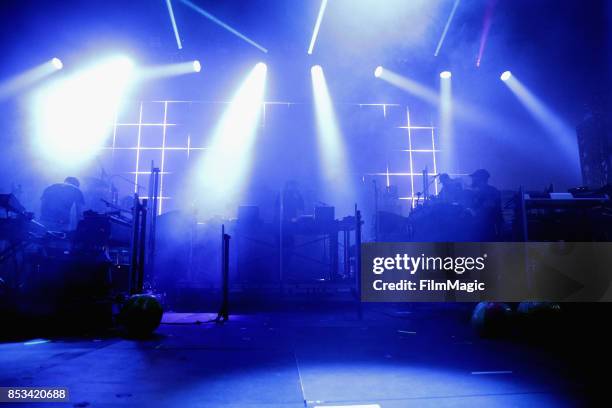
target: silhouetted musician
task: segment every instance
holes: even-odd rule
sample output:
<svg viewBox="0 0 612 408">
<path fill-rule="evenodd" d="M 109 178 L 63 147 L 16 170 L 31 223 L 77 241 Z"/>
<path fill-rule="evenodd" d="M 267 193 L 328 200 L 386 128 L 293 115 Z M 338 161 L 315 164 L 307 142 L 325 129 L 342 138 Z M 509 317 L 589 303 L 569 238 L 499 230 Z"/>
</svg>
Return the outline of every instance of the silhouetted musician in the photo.
<svg viewBox="0 0 612 408">
<path fill-rule="evenodd" d="M 489 172 L 484 169 L 479 169 L 470 175 L 472 182 L 472 195 L 470 207 L 475 215 L 478 226 L 480 239 L 483 241 L 493 241 L 497 239 L 501 232 L 501 227 L 503 223 L 501 203 L 501 195 L 498 189 L 488 184 L 490 176 Z"/>
<path fill-rule="evenodd" d="M 84 203 L 84 196 L 80 189 L 80 183 L 78 179 L 74 177 L 67 177 L 63 183 L 57 183 L 50 186 L 45 189 L 41 198 L 41 221 L 49 230 L 64 231 L 74 229 L 76 222 L 81 218 L 82 210 Z M 72 219 L 73 209 L 75 214 L 75 222 L 71 223 Z"/>
</svg>

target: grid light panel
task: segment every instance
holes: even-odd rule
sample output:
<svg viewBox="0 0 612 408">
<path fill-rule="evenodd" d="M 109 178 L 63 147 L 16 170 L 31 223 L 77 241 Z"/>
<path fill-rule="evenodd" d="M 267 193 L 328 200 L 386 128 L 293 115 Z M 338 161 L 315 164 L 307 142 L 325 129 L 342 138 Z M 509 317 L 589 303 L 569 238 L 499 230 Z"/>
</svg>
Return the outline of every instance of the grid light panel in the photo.
<svg viewBox="0 0 612 408">
<path fill-rule="evenodd" d="M 192 105 L 202 103 L 190 101 L 155 101 L 153 102 L 137 102 L 137 118 L 115 118 L 113 129 L 112 144 L 103 149 L 110 151 L 113 173 L 120 177 L 129 179 L 132 191 L 145 198 L 147 191 L 148 163 L 144 163 L 146 152 L 157 152 L 159 160 L 153 164 L 160 169 L 159 192 L 158 198 L 159 202 L 158 210 L 160 214 L 174 207 L 169 204 L 174 196 L 168 192 L 181 177 L 187 177 L 187 170 L 193 152 L 208 150 L 205 144 L 205 135 L 197 135 L 194 140 L 192 129 L 187 123 L 169 122 L 172 113 L 178 109 L 187 110 L 189 114 L 181 119 L 187 122 L 193 121 L 195 113 Z M 365 104 L 354 104 L 359 107 L 379 107 L 384 121 L 387 121 L 390 109 L 405 109 L 405 125 L 395 126 L 400 132 L 395 136 L 402 139 L 398 142 L 404 147 L 393 149 L 395 153 L 401 154 L 399 163 L 392 163 L 388 157 L 376 165 L 381 171 L 374 173 L 361 172 L 362 175 L 381 177 L 386 186 L 395 185 L 403 188 L 407 193 L 400 196 L 400 200 L 408 201 L 413 208 L 421 198 L 418 193 L 422 180 L 422 171 L 426 169 L 430 177 L 437 175 L 437 155 L 440 151 L 440 147 L 436 145 L 436 128 L 433 126 L 413 125 L 409 108 L 394 104 Z M 184 151 L 188 163 L 184 169 L 174 168 L 167 155 Z M 161 136 L 156 144 L 150 145 L 143 140 L 145 127 L 159 129 Z M 265 113 L 266 105 L 293 105 L 287 102 L 264 102 L 263 107 L 264 116 L 260 126 L 266 128 Z M 122 129 L 131 129 L 137 133 L 129 140 L 122 140 Z M 437 195 L 439 189 L 438 180 L 434 178 L 433 189 Z M 134 154 L 121 157 L 121 151 Z M 224 105 L 228 104 L 219 102 L 210 105 Z M 418 164 L 424 162 L 429 163 L 424 167 Z M 169 129 L 180 131 L 170 134 Z M 125 159 L 131 157 L 132 162 Z M 343 123 L 343 117 L 338 118 Z"/>
</svg>

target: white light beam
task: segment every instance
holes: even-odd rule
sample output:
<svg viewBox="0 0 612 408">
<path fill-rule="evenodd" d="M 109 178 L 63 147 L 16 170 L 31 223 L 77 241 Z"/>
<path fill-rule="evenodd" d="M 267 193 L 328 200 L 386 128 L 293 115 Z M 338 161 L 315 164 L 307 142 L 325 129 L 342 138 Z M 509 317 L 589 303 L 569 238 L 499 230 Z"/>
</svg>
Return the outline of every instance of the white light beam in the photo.
<svg viewBox="0 0 612 408">
<path fill-rule="evenodd" d="M 327 4 L 328 0 L 322 0 L 321 4 L 315 25 L 310 43 L 308 51 L 308 55 L 312 55 L 314 48 L 318 35 L 320 27 L 324 14 Z"/>
<path fill-rule="evenodd" d="M 265 53 L 269 51 L 262 46 L 230 26 L 211 14 L 190 1 L 188 0 L 179 0 L 184 4 L 190 8 L 208 19 L 231 33 Z"/>
<path fill-rule="evenodd" d="M 455 0 L 453 7 L 445 26 L 443 32 L 436 49 L 434 55 L 434 56 L 438 56 L 449 29 L 457 9 L 459 5 L 461 0 Z"/>
<path fill-rule="evenodd" d="M 178 49 L 180 50 L 183 48 L 175 18 L 172 5 L 171 0 L 166 0 L 166 4 L 168 9 L 169 16 L 171 21 L 177 44 Z"/>
</svg>

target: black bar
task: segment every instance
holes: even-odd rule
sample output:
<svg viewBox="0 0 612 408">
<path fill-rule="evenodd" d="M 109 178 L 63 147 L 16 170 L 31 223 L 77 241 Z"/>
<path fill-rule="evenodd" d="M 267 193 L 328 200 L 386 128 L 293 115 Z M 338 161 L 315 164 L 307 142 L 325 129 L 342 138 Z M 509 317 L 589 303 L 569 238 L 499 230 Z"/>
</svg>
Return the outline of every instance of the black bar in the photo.
<svg viewBox="0 0 612 408">
<path fill-rule="evenodd" d="M 155 253 L 156 239 L 156 222 L 159 205 L 160 203 L 159 194 L 160 168 L 152 168 L 151 174 L 152 180 L 152 184 L 153 188 L 149 196 L 152 201 L 150 218 L 149 239 L 148 238 L 149 244 L 148 252 L 149 258 L 149 264 L 152 265 Z"/>
<path fill-rule="evenodd" d="M 358 305 L 358 318 L 361 320 L 363 316 L 362 310 L 361 297 L 361 239 L 362 241 L 361 232 L 361 228 L 362 224 L 361 219 L 361 212 L 357 209 L 357 205 L 355 205 L 355 249 L 356 247 L 355 256 L 355 263 L 356 285 L 356 294 Z"/>
<path fill-rule="evenodd" d="M 221 266 L 222 288 L 222 297 L 221 306 L 216 321 L 221 322 L 227 321 L 229 318 L 229 249 L 230 235 L 225 233 L 225 227 L 223 224 L 222 229 L 222 262 Z"/>
<path fill-rule="evenodd" d="M 132 231 L 131 248 L 130 271 L 129 277 L 128 281 L 129 285 L 128 291 L 130 294 L 134 294 L 135 284 L 135 276 L 138 271 L 138 249 L 140 217 L 140 203 L 137 192 L 134 196 L 134 199 L 132 211 Z"/>
<path fill-rule="evenodd" d="M 141 212 L 140 219 L 140 234 L 139 245 L 138 268 L 137 284 L 136 288 L 138 294 L 143 292 L 144 280 L 145 267 L 146 259 L 146 243 L 147 221 L 147 199 L 143 199 L 140 208 Z"/>
</svg>

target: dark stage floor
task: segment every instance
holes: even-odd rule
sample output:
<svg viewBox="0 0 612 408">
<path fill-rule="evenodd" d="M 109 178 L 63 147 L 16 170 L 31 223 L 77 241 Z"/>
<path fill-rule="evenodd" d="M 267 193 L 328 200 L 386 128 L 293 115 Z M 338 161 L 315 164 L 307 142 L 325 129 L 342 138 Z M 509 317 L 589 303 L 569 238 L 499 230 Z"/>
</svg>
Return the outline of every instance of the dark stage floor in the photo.
<svg viewBox="0 0 612 408">
<path fill-rule="evenodd" d="M 73 407 L 153 406 L 208 407 L 302 407 L 328 406 L 435 407 L 579 406 L 584 404 L 583 384 L 575 379 L 579 377 L 558 354 L 544 351 L 543 347 L 506 340 L 484 340 L 475 338 L 466 322 L 466 312 L 456 305 L 378 306 L 368 307 L 361 322 L 352 309 L 332 312 L 293 311 L 234 316 L 224 325 L 189 323 L 210 319 L 207 314 L 169 313 L 154 338 L 144 341 L 102 338 L 50 340 L 43 339 L 0 344 L 0 384 L 15 386 L 68 386 Z M 39 406 L 50 407 L 55 405 L 46 403 Z"/>
</svg>

